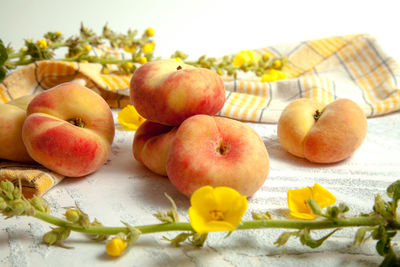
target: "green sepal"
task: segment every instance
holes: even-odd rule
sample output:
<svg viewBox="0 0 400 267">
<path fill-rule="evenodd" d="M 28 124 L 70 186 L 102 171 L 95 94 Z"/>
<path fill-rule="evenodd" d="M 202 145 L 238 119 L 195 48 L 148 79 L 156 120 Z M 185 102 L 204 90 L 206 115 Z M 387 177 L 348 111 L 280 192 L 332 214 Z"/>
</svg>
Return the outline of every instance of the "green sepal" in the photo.
<svg viewBox="0 0 400 267">
<path fill-rule="evenodd" d="M 313 239 L 310 235 L 310 232 L 308 228 L 304 229 L 300 237 L 300 240 L 302 244 L 307 246 L 311 248 L 316 248 L 322 245 L 322 243 L 337 231 L 338 229 L 333 230 L 332 232 L 325 236 L 317 240 Z"/>
<path fill-rule="evenodd" d="M 2 40 L 0 38 L 0 66 L 3 66 L 5 62 L 6 62 L 8 58 L 8 54 L 7 49 L 4 45 Z"/>
</svg>

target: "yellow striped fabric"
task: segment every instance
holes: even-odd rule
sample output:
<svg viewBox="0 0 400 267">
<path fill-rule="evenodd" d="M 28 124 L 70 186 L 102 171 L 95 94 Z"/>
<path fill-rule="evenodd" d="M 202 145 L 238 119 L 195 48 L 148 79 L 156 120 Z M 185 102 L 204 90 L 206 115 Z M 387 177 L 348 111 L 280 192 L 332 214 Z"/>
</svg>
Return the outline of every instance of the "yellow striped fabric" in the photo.
<svg viewBox="0 0 400 267">
<path fill-rule="evenodd" d="M 225 116 L 247 121 L 275 123 L 279 119 L 280 113 L 285 106 L 294 99 L 304 97 L 316 99 L 325 103 L 329 103 L 339 98 L 349 98 L 358 103 L 368 117 L 381 115 L 400 110 L 400 89 L 399 85 L 400 71 L 398 64 L 383 51 L 375 39 L 368 35 L 360 34 L 327 38 L 277 46 L 255 51 L 261 55 L 266 52 L 276 56 L 288 56 L 288 62 L 282 70 L 287 74 L 288 79 L 264 83 L 257 80 L 250 80 L 248 77 L 226 82 L 227 97 L 226 104 L 219 114 Z"/>
<path fill-rule="evenodd" d="M 40 197 L 50 189 L 59 183 L 64 177 L 47 169 L 42 166 L 30 164 L 26 164 L 17 162 L 6 161 L 0 162 L 0 181 L 4 180 L 8 180 L 14 183 L 14 184 L 18 184 L 19 180 L 21 181 L 22 191 L 23 195 L 27 198 L 30 198 L 35 195 Z"/>
</svg>

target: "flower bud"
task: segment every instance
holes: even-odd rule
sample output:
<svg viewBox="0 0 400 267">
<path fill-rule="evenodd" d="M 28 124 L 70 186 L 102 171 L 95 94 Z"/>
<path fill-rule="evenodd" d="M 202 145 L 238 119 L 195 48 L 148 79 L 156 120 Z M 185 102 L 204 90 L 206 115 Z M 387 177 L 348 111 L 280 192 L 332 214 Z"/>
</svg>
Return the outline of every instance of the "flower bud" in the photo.
<svg viewBox="0 0 400 267">
<path fill-rule="evenodd" d="M 41 212 L 49 213 L 49 208 L 46 203 L 42 198 L 35 196 L 30 200 L 31 205 L 37 210 Z"/>
<path fill-rule="evenodd" d="M 320 216 L 322 215 L 322 211 L 320 206 L 319 205 L 313 198 L 310 198 L 306 200 L 308 206 L 314 215 L 318 215 Z"/>
<path fill-rule="evenodd" d="M 58 234 L 52 231 L 48 232 L 43 236 L 43 241 L 48 244 L 51 245 L 55 244 L 58 240 Z"/>
<path fill-rule="evenodd" d="M 4 198 L 0 197 L 0 210 L 3 210 L 7 207 L 7 203 L 5 202 Z"/>
<path fill-rule="evenodd" d="M 12 200 L 9 205 L 10 205 L 10 207 L 13 211 L 15 215 L 21 215 L 25 213 L 25 212 L 29 210 L 30 206 L 28 203 L 21 199 L 14 199 L 16 200 Z"/>
<path fill-rule="evenodd" d="M 106 247 L 106 251 L 108 255 L 116 257 L 120 256 L 127 246 L 127 243 L 123 239 L 119 237 L 116 237 L 107 242 Z"/>
<path fill-rule="evenodd" d="M 21 195 L 21 191 L 19 187 L 14 187 L 13 194 L 14 199 L 20 199 L 22 194 Z"/>
<path fill-rule="evenodd" d="M 252 212 L 252 218 L 255 220 L 270 220 L 272 219 L 272 215 L 268 212 Z"/>
<path fill-rule="evenodd" d="M 72 209 L 68 209 L 65 213 L 65 216 L 67 220 L 74 223 L 78 221 L 80 217 L 78 212 L 77 211 Z"/>
<path fill-rule="evenodd" d="M 6 181 L 2 181 L 0 185 L 1 188 L 3 192 L 5 192 L 12 193 L 14 189 L 14 187 L 13 183 L 7 180 Z"/>
<path fill-rule="evenodd" d="M 147 28 L 145 33 L 146 33 L 147 36 L 154 36 L 154 29 L 150 27 L 148 28 Z"/>
</svg>

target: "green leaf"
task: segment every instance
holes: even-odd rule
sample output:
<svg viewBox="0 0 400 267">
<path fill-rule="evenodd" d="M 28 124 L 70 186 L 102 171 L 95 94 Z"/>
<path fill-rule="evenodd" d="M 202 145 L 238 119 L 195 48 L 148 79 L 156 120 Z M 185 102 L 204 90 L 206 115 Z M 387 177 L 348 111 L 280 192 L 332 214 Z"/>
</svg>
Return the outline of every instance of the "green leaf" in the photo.
<svg viewBox="0 0 400 267">
<path fill-rule="evenodd" d="M 376 230 L 376 228 L 374 227 L 363 227 L 365 228 L 360 228 L 357 230 L 353 244 L 353 246 L 361 245 L 364 242 L 365 238 L 367 232 Z"/>
<path fill-rule="evenodd" d="M 395 213 L 397 208 L 398 202 L 398 201 L 400 198 L 400 180 L 397 180 L 397 181 L 393 183 L 387 188 L 387 192 L 388 196 L 390 196 L 393 200 L 392 204 L 393 202 L 392 208 L 394 213 Z"/>
<path fill-rule="evenodd" d="M 176 236 L 176 237 L 172 239 L 168 239 L 167 237 L 163 236 L 163 240 L 164 239 L 168 241 L 172 244 L 177 247 L 181 245 L 179 244 L 185 241 L 191 236 L 193 236 L 193 233 L 181 233 Z"/>
<path fill-rule="evenodd" d="M 129 232 L 127 236 L 127 241 L 129 245 L 131 245 L 135 243 L 139 238 L 141 233 L 141 231 L 135 227 L 130 225 L 127 223 L 122 221 L 123 224 L 128 228 Z"/>
<path fill-rule="evenodd" d="M 208 236 L 208 233 L 204 234 L 194 233 L 191 238 L 190 241 L 192 244 L 198 247 L 202 247 L 204 244 Z"/>
<path fill-rule="evenodd" d="M 4 64 L 8 58 L 8 53 L 6 48 L 3 43 L 1 39 L 0 40 L 0 66 L 4 65 Z"/>
<path fill-rule="evenodd" d="M 386 255 L 383 262 L 378 266 L 382 267 L 385 267 L 400 266 L 400 259 L 393 253 L 389 253 L 391 254 Z"/>
<path fill-rule="evenodd" d="M 300 235 L 300 240 L 303 245 L 306 245 L 310 247 L 311 248 L 316 248 L 323 244 L 322 243 L 337 231 L 339 229 L 336 229 L 327 235 L 317 240 L 313 239 L 310 235 L 310 233 L 309 229 L 305 228 L 303 232 L 301 236 Z"/>
<path fill-rule="evenodd" d="M 274 243 L 274 245 L 277 245 L 279 247 L 285 245 L 291 236 L 295 236 L 296 237 L 300 235 L 304 231 L 297 231 L 293 232 L 283 232 Z"/>
<path fill-rule="evenodd" d="M 0 67 L 0 82 L 1 82 L 5 79 L 6 75 L 6 70 L 2 67 Z"/>
</svg>

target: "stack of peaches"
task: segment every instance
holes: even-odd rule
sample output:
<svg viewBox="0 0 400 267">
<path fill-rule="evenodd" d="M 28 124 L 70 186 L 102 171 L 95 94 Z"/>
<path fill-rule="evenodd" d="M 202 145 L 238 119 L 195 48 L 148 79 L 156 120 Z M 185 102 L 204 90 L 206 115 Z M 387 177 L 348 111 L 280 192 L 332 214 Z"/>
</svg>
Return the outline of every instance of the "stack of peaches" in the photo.
<svg viewBox="0 0 400 267">
<path fill-rule="evenodd" d="M 262 186 L 266 179 L 269 171 L 269 158 L 267 150 L 259 135 L 249 126 L 236 120 L 215 116 L 223 107 L 225 100 L 225 91 L 223 82 L 219 75 L 208 69 L 196 68 L 175 60 L 163 60 L 146 63 L 136 70 L 131 80 L 131 101 L 136 109 L 146 120 L 136 131 L 133 143 L 133 153 L 135 158 L 149 169 L 158 174 L 167 176 L 173 185 L 182 193 L 189 196 L 198 188 L 205 185 L 218 186 L 227 186 L 235 189 L 243 195 L 251 196 Z"/>
<path fill-rule="evenodd" d="M 155 173 L 168 177 L 173 185 L 182 193 L 189 196 L 198 188 L 205 185 L 231 187 L 243 195 L 251 196 L 264 184 L 269 172 L 269 156 L 266 148 L 259 135 L 247 124 L 232 119 L 215 116 L 223 107 L 225 100 L 225 89 L 221 78 L 214 71 L 194 67 L 175 60 L 162 60 L 146 63 L 136 70 L 131 80 L 130 92 L 131 101 L 137 110 L 146 120 L 136 131 L 133 142 L 133 152 L 134 158 Z M 29 162 L 37 162 L 51 170 L 69 177 L 80 177 L 95 172 L 104 164 L 108 157 L 114 136 L 114 123 L 111 110 L 105 100 L 93 91 L 79 84 L 65 83 L 48 90 L 36 96 L 28 96 L 0 105 L 0 158 L 14 161 Z M 322 104 L 310 99 L 301 98 L 292 102 L 283 110 L 278 123 L 278 138 L 284 149 L 296 156 L 316 163 L 332 163 L 346 159 L 360 146 L 367 133 L 367 121 L 364 113 L 356 103 L 347 99 L 339 99 L 327 105 Z"/>
</svg>

